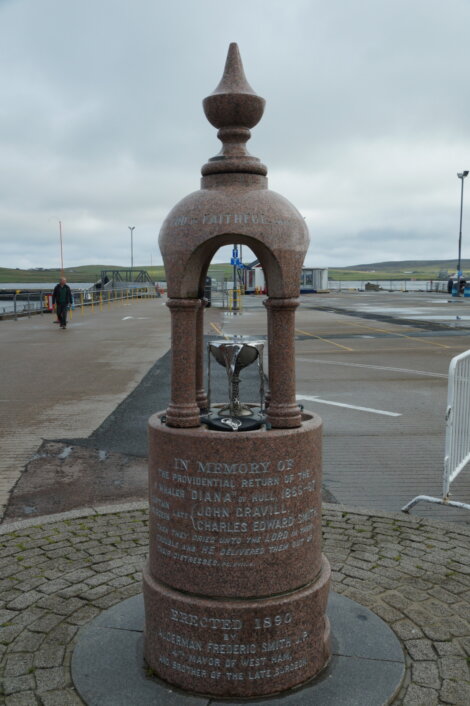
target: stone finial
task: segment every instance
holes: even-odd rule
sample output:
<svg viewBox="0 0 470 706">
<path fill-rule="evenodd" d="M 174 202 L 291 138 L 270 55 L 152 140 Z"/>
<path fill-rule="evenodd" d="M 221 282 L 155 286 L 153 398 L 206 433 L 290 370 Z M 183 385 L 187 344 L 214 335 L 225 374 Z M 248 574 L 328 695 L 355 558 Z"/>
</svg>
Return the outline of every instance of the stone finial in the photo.
<svg viewBox="0 0 470 706">
<path fill-rule="evenodd" d="M 251 135 L 250 128 L 254 127 L 260 120 L 264 112 L 265 100 L 256 94 L 246 79 L 237 43 L 231 43 L 229 48 L 222 78 L 214 92 L 203 100 L 203 106 L 205 114 L 210 123 L 218 129 L 218 137 L 222 143 L 221 152 L 206 163 L 202 169 L 203 176 L 216 173 L 231 172 L 240 172 L 267 175 L 267 168 L 256 158 L 249 154 L 246 148 L 246 143 Z"/>
</svg>

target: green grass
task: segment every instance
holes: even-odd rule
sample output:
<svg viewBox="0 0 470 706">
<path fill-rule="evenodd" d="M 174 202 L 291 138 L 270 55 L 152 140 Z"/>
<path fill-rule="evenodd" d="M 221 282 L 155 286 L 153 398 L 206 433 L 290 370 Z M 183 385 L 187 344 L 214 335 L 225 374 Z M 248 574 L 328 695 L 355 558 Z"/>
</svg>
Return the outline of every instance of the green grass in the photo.
<svg viewBox="0 0 470 706">
<path fill-rule="evenodd" d="M 329 278 L 333 280 L 348 281 L 405 280 L 435 280 L 446 271 L 450 274 L 455 273 L 456 260 L 438 260 L 422 261 L 404 261 L 364 264 L 339 268 L 329 268 Z M 39 269 L 22 269 L 0 268 L 0 283 L 5 284 L 16 282 L 33 283 L 57 282 L 62 274 L 59 268 Z M 127 268 L 121 266 L 96 264 L 65 268 L 65 275 L 69 283 L 84 282 L 94 282 L 99 279 L 101 270 L 110 269 L 122 270 Z M 154 281 L 166 281 L 164 266 L 137 266 L 133 269 L 141 269 L 146 270 Z M 229 264 L 213 264 L 210 268 L 210 274 L 215 277 L 220 276 L 231 279 L 233 270 Z M 464 273 L 470 274 L 470 260 L 462 260 L 462 269 Z"/>
<path fill-rule="evenodd" d="M 408 280 L 412 279 L 417 280 L 435 280 L 439 277 L 437 271 L 427 272 L 416 272 L 412 274 L 407 272 L 385 271 L 375 270 L 377 271 L 329 268 L 328 275 L 330 280 L 345 281 L 373 281 Z"/>
<path fill-rule="evenodd" d="M 61 273 L 60 268 L 51 268 L 38 270 L 34 269 L 20 269 L 0 268 L 0 282 L 4 283 L 21 282 L 37 283 L 46 282 L 54 282 L 59 280 Z M 66 277 L 69 282 L 93 282 L 98 280 L 101 269 L 125 269 L 106 265 L 88 265 L 76 267 L 65 268 L 64 272 Z"/>
<path fill-rule="evenodd" d="M 402 280 L 406 279 L 425 280 L 437 280 L 441 273 L 455 274 L 456 268 L 456 259 L 450 260 L 418 260 L 392 261 L 357 265 L 340 268 L 329 268 L 329 279 L 348 281 L 359 280 L 371 281 L 376 280 Z M 461 261 L 461 266 L 464 274 L 470 270 L 470 259 Z"/>
<path fill-rule="evenodd" d="M 20 269 L 0 268 L 0 283 L 4 284 L 13 283 L 36 283 L 57 282 L 61 276 L 61 272 L 59 268 L 38 269 Z M 124 267 L 112 265 L 102 265 L 96 264 L 65 268 L 64 273 L 69 283 L 84 282 L 94 282 L 98 280 L 100 276 L 101 270 L 108 270 L 112 269 L 119 270 L 128 269 Z M 163 266 L 157 266 L 149 267 L 136 265 L 133 269 L 141 269 L 146 270 L 154 281 L 166 281 L 165 271 Z M 215 264 L 210 267 L 210 273 L 221 273 L 226 277 L 230 278 L 232 274 L 232 267 L 228 264 Z"/>
</svg>

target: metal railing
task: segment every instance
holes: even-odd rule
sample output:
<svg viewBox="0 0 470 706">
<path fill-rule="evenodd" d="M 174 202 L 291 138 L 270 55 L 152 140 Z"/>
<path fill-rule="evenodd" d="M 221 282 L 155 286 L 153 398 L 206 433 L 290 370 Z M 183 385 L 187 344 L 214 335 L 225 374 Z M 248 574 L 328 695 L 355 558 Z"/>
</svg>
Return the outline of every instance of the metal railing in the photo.
<svg viewBox="0 0 470 706">
<path fill-rule="evenodd" d="M 449 368 L 448 395 L 446 415 L 446 427 L 442 498 L 423 495 L 417 496 L 402 508 L 402 512 L 407 512 L 420 501 L 442 504 L 470 510 L 470 504 L 449 499 L 450 494 L 450 485 L 464 469 L 470 460 L 470 350 L 452 358 Z"/>
<path fill-rule="evenodd" d="M 243 302 L 242 293 L 241 289 L 227 289 L 228 299 L 227 308 L 231 311 L 241 311 L 243 307 Z"/>
<path fill-rule="evenodd" d="M 135 299 L 154 298 L 161 296 L 160 289 L 144 287 L 139 288 L 134 287 L 130 288 L 119 288 L 102 291 L 98 290 L 72 290 L 73 303 L 71 313 L 73 317 L 73 310 L 83 313 L 88 306 L 93 314 L 95 310 L 103 311 L 105 307 L 109 308 L 113 305 L 119 304 L 123 305 Z M 4 301 L 9 304 L 8 308 L 0 303 L 0 318 L 7 318 L 30 317 L 38 314 L 51 313 L 51 291 L 36 291 L 29 292 L 18 292 L 13 294 L 11 299 Z"/>
<path fill-rule="evenodd" d="M 357 280 L 330 280 L 328 282 L 328 289 L 331 291 L 348 291 L 352 290 L 363 291 L 381 291 L 394 292 L 398 291 L 403 292 L 438 292 L 447 293 L 447 281 L 437 280 L 415 280 L 405 279 L 387 280 L 379 279 Z"/>
</svg>

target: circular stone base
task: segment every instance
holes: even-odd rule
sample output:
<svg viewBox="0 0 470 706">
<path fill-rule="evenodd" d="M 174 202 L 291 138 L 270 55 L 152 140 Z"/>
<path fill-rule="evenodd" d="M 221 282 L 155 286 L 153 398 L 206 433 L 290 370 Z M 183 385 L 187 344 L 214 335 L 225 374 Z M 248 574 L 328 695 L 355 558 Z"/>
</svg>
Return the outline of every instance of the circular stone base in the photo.
<svg viewBox="0 0 470 706">
<path fill-rule="evenodd" d="M 368 609 L 349 599 L 331 592 L 327 614 L 331 623 L 332 637 L 332 657 L 328 666 L 318 678 L 296 689 L 286 691 L 276 696 L 245 700 L 208 697 L 184 692 L 154 677 L 144 663 L 143 654 L 144 609 L 142 595 L 135 596 L 109 609 L 80 631 L 72 660 L 72 676 L 76 689 L 87 706 L 199 706 L 217 706 L 243 704 L 271 706 L 384 706 L 391 703 L 401 684 L 405 673 L 405 663 L 400 643 L 388 625 Z"/>
<path fill-rule="evenodd" d="M 252 698 L 277 694 L 304 683 L 320 674 L 330 659 L 330 623 L 325 617 L 331 573 L 329 562 L 323 557 L 321 570 L 316 580 L 304 587 L 286 594 L 254 599 L 221 599 L 191 595 L 176 591 L 154 579 L 145 566 L 143 574 L 143 592 L 145 609 L 144 658 L 159 678 L 183 690 L 227 698 Z"/>
</svg>

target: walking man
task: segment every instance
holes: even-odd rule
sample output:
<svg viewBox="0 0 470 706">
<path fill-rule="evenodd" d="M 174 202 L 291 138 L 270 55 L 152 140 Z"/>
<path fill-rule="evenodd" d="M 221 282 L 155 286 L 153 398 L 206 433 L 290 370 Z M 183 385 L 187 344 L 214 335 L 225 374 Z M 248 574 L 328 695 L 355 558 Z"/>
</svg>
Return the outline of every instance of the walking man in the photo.
<svg viewBox="0 0 470 706">
<path fill-rule="evenodd" d="M 66 329 L 66 320 L 68 307 L 73 303 L 72 293 L 70 288 L 66 283 L 65 277 L 61 277 L 59 282 L 54 289 L 53 293 L 52 302 L 55 307 L 56 313 L 62 329 Z"/>
</svg>

